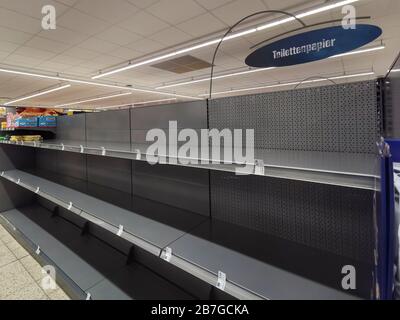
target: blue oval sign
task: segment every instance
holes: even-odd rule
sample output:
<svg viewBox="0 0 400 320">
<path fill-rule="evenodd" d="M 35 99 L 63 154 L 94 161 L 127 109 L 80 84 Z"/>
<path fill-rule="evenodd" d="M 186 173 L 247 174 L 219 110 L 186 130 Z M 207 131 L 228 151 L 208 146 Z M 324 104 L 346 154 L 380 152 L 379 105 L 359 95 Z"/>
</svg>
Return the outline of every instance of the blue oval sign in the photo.
<svg viewBox="0 0 400 320">
<path fill-rule="evenodd" d="M 355 29 L 345 29 L 341 26 L 327 28 L 315 30 L 285 38 L 256 50 L 247 57 L 245 62 L 248 66 L 255 67 L 281 67 L 307 63 L 328 58 L 332 56 L 349 52 L 361 47 L 371 42 L 379 37 L 382 33 L 382 29 L 376 26 L 364 24 L 358 24 Z"/>
</svg>

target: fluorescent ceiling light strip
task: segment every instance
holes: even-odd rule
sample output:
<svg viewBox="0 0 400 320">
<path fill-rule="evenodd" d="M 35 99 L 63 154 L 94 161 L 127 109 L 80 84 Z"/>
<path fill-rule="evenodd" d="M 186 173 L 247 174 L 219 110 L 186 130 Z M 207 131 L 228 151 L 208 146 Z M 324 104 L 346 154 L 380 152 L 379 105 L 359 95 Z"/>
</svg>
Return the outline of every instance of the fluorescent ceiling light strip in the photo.
<svg viewBox="0 0 400 320">
<path fill-rule="evenodd" d="M 400 72 L 400 69 L 393 69 L 391 71 L 389 70 L 388 72 L 394 72 L 392 73 Z"/>
<path fill-rule="evenodd" d="M 352 55 L 356 54 L 360 54 L 370 52 L 381 50 L 385 49 L 385 46 L 382 45 L 377 47 L 369 48 L 353 51 L 345 53 L 332 56 L 329 58 L 335 58 Z"/>
<path fill-rule="evenodd" d="M 139 102 L 133 103 L 134 106 L 139 105 L 143 105 L 145 104 L 156 103 L 169 101 L 178 100 L 175 98 L 170 98 L 172 99 L 167 99 L 155 100 L 151 101 Z"/>
<path fill-rule="evenodd" d="M 346 0 L 336 3 L 311 10 L 305 12 L 300 14 L 297 14 L 296 17 L 300 19 L 308 16 L 323 12 L 327 11 L 340 7 L 359 1 L 360 0 Z"/>
<path fill-rule="evenodd" d="M 37 97 L 44 95 L 61 90 L 71 87 L 71 86 L 69 83 L 68 85 L 64 85 L 56 88 L 51 89 L 41 92 L 31 95 L 27 96 L 14 100 L 8 102 L 4 104 L 6 106 L 22 101 Z"/>
<path fill-rule="evenodd" d="M 362 77 L 366 76 L 375 75 L 375 73 L 373 72 L 369 72 L 367 73 L 355 74 L 331 77 L 324 79 L 318 79 L 294 82 L 285 83 L 281 83 L 273 85 L 264 86 L 247 88 L 230 90 L 228 91 L 215 92 L 213 95 L 219 95 L 239 92 L 252 91 L 264 89 L 265 89 L 288 86 L 303 84 L 314 83 L 332 80 L 347 79 L 347 78 Z M 198 96 L 207 96 L 210 94 L 202 94 Z"/>
<path fill-rule="evenodd" d="M 149 101 L 142 102 L 130 103 L 118 105 L 108 106 L 95 108 L 100 110 L 105 109 L 112 109 L 119 108 L 123 107 L 128 106 L 142 105 L 152 103 L 156 103 L 170 101 L 174 101 L 178 99 L 176 98 L 172 98 L 168 99 L 164 99 Z"/>
<path fill-rule="evenodd" d="M 103 100 L 110 99 L 123 96 L 131 95 L 133 93 L 129 92 L 127 93 L 122 93 L 109 96 L 107 96 L 96 98 L 91 99 L 83 100 L 78 101 L 64 104 L 60 105 L 58 105 L 54 108 L 57 108 L 74 105 L 90 102 L 98 101 Z"/>
<path fill-rule="evenodd" d="M 156 62 L 162 60 L 166 59 L 185 53 L 209 46 L 220 42 L 222 38 L 212 40 L 182 49 L 166 54 L 146 60 L 136 63 L 130 63 L 126 66 L 118 68 L 108 71 L 101 73 L 92 77 L 92 79 L 97 79 L 117 73 L 135 68 L 141 66 Z M 255 28 L 248 29 L 228 36 L 223 39 L 223 41 L 227 41 L 233 39 L 246 35 L 259 31 L 274 27 L 289 22 L 296 20 L 294 17 L 289 17 L 273 21 Z M 359 1 L 360 0 L 345 0 L 331 4 L 323 5 L 320 7 L 303 12 L 296 15 L 297 18 L 301 18 L 330 10 L 349 4 Z"/>
<path fill-rule="evenodd" d="M 73 83 L 90 85 L 108 88 L 119 89 L 131 91 L 148 93 L 178 97 L 188 99 L 192 99 L 199 100 L 199 98 L 190 96 L 183 95 L 172 93 L 162 92 L 151 90 L 134 88 L 130 87 L 115 85 L 101 83 L 97 82 L 75 79 L 67 78 L 63 77 L 51 76 L 35 73 L 19 71 L 8 69 L 0 68 L 0 72 L 19 75 L 48 79 L 60 81 L 64 81 Z"/>
<path fill-rule="evenodd" d="M 110 109 L 119 108 L 127 106 L 130 106 L 134 104 L 132 103 L 126 103 L 128 104 L 115 105 L 111 106 L 101 107 L 95 108 L 98 109 Z"/>
<path fill-rule="evenodd" d="M 239 72 L 222 75 L 213 77 L 213 80 L 216 80 L 231 77 L 248 74 L 275 69 L 275 67 L 270 67 L 272 68 L 265 68 L 255 69 Z M 177 83 L 168 85 L 161 86 L 156 88 L 157 90 L 160 89 L 168 88 L 186 85 L 191 84 L 198 83 L 206 81 L 210 81 L 210 77 L 206 78 Z"/>
</svg>

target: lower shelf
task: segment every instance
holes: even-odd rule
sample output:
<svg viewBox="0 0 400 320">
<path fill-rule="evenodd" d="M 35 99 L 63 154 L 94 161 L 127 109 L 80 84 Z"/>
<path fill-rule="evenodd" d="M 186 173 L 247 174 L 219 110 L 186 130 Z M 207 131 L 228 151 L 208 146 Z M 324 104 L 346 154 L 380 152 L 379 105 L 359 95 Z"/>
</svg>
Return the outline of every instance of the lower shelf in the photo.
<svg viewBox="0 0 400 320">
<path fill-rule="evenodd" d="M 62 273 L 57 272 L 57 277 L 62 274 L 67 275 L 64 279 L 68 290 L 73 296 L 85 298 L 85 293 L 90 293 L 92 299 L 99 300 L 105 299 L 109 300 L 114 299 L 119 300 L 124 299 L 130 299 L 127 295 L 110 282 L 99 272 L 66 246 L 51 235 L 47 231 L 31 220 L 19 210 L 14 209 L 0 214 L 0 216 L 11 228 L 14 233 L 17 232 L 25 239 L 25 245 L 30 245 L 31 253 L 39 259 L 42 258 L 42 261 L 48 261 Z M 35 214 L 39 214 L 46 209 L 37 206 L 33 206 L 22 210 Z M 78 287 L 82 292 L 77 291 Z"/>
<path fill-rule="evenodd" d="M 138 252 L 136 257 L 129 259 L 124 254 L 89 234 L 82 235 L 81 229 L 60 217 L 52 217 L 52 212 L 37 204 L 33 204 L 29 206 L 0 213 L 1 220 L 6 221 L 5 226 L 14 233 L 19 233 L 30 245 L 32 255 L 38 258 L 45 257 L 45 264 L 56 266 L 57 270 L 57 280 L 62 275 L 67 275 L 68 280 L 66 286 L 73 289 L 65 290 L 77 298 L 85 299 L 89 293 L 93 300 L 108 300 L 155 299 L 159 300 L 180 299 L 188 300 L 198 298 L 173 283 L 162 275 L 164 261 L 157 259 L 158 264 L 154 263 L 145 266 L 137 259 L 143 255 Z M 38 245 L 41 251 L 39 256 L 35 252 Z M 149 261 L 149 257 L 143 258 Z"/>
<path fill-rule="evenodd" d="M 144 250 L 160 261 L 167 260 L 168 264 L 195 277 L 212 286 L 219 287 L 221 280 L 221 272 L 226 275 L 224 291 L 230 296 L 241 299 L 355 299 L 360 296 L 368 299 L 372 281 L 370 264 L 365 264 L 307 247 L 270 237 L 250 230 L 205 218 L 198 220 L 194 217 L 191 226 L 173 227 L 146 217 L 46 179 L 20 170 L 12 170 L 1 173 L 3 178 L 35 193 L 53 203 L 66 209 L 70 214 L 78 216 Z M 357 266 L 358 277 L 362 282 L 360 290 L 351 295 L 340 289 L 341 267 L 349 264 Z"/>
</svg>

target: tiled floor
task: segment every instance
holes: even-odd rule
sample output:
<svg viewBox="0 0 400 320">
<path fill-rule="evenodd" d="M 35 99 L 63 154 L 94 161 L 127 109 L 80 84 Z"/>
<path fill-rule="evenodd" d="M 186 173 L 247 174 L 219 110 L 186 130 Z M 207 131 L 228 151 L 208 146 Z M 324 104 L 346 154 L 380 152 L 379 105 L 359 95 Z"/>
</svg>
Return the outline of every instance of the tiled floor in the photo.
<svg viewBox="0 0 400 320">
<path fill-rule="evenodd" d="M 43 277 L 42 268 L 16 240 L 0 225 L 0 300 L 69 300 L 69 298 L 60 287 L 52 290 L 43 290 L 41 284 Z"/>
</svg>

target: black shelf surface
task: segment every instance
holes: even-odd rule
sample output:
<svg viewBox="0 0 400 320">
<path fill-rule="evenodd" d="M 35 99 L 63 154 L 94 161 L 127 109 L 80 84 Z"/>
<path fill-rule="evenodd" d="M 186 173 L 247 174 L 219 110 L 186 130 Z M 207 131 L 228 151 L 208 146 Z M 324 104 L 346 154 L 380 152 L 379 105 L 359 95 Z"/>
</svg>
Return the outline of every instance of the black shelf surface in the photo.
<svg viewBox="0 0 400 320">
<path fill-rule="evenodd" d="M 114 190 L 107 190 L 111 193 L 108 197 L 113 197 L 115 202 L 122 206 L 117 206 L 89 195 L 77 190 L 85 188 L 84 183 L 82 180 L 55 175 L 48 173 L 41 173 L 42 176 L 52 177 L 52 179 L 64 182 L 75 188 L 67 187 L 63 185 L 20 170 L 13 170 L 4 172 L 3 177 L 26 188 L 76 214 L 98 225 L 103 227 L 116 234 L 118 233 L 120 226 L 123 226 L 123 237 L 146 250 L 158 256 L 162 249 L 175 240 L 183 236 L 186 232 L 123 208 L 126 207 L 129 209 L 130 205 L 125 203 L 123 197 L 119 199 Z M 180 227 L 190 229 L 205 219 L 196 215 L 194 219 L 190 220 L 182 221 Z M 100 186 L 90 185 L 91 191 L 94 193 L 99 190 Z"/>
<path fill-rule="evenodd" d="M 172 251 L 170 263 L 212 285 L 216 286 L 219 270 L 227 274 L 226 292 L 232 296 L 243 299 L 354 299 L 358 297 L 369 298 L 373 262 L 361 262 L 270 236 L 259 232 L 205 217 L 149 200 L 133 196 L 110 188 L 88 183 L 78 179 L 41 171 L 29 171 L 11 170 L 3 173 L 3 178 L 30 190 L 88 220 L 94 217 L 93 223 L 111 232 L 117 233 L 119 224 L 124 226 L 122 237 L 149 252 L 157 256 L 165 252 L 167 247 Z M 341 277 L 341 268 L 345 265 L 356 265 L 359 284 L 356 292 L 350 295 L 340 290 Z M 90 215 L 85 214 L 83 210 L 90 211 Z M 128 232 L 134 237 L 126 236 Z"/>
<path fill-rule="evenodd" d="M 261 173 L 256 169 L 255 161 L 246 163 L 242 162 L 226 161 L 210 157 L 203 159 L 209 162 L 205 164 L 200 163 L 201 157 L 197 158 L 199 164 L 182 164 L 181 160 L 186 160 L 190 158 L 175 158 L 175 165 L 230 172 L 242 172 L 245 165 L 250 167 L 249 174 L 285 179 L 295 180 L 369 190 L 379 191 L 379 163 L 377 155 L 370 154 L 332 152 L 271 150 L 255 149 L 255 160 L 262 160 L 264 169 Z M 110 142 L 87 142 L 83 140 L 46 140 L 42 143 L 24 142 L 26 143 L 2 141 L 1 143 L 79 153 L 143 161 L 147 161 L 147 151 L 148 145 Z M 166 158 L 166 163 L 169 165 L 171 158 L 166 154 L 158 154 Z"/>
<path fill-rule="evenodd" d="M 58 240 L 39 225 L 33 221 L 27 216 L 39 216 L 46 210 L 39 206 L 31 206 L 20 210 L 14 209 L 6 212 L 2 212 L 1 216 L 33 243 L 40 247 L 40 251 L 44 254 L 76 284 L 83 292 L 90 293 L 93 299 L 129 299 L 128 296 L 109 281 L 99 272 L 64 244 Z M 112 295 L 107 294 L 108 290 Z"/>
<path fill-rule="evenodd" d="M 373 262 L 361 262 L 279 238 L 231 224 L 214 220 L 208 220 L 190 233 L 171 244 L 173 256 L 171 263 L 175 263 L 174 258 L 177 258 L 178 265 L 182 263 L 181 259 L 217 275 L 219 270 L 226 274 L 227 282 L 239 287 L 249 289 L 253 292 L 267 299 L 292 299 L 309 300 L 322 299 L 343 300 L 364 298 L 368 299 L 370 295 L 370 287 Z M 356 267 L 358 279 L 358 290 L 351 295 L 341 289 L 341 280 L 343 276 L 340 271 L 344 265 L 352 265 Z"/>
<path fill-rule="evenodd" d="M 156 299 L 164 300 L 173 299 L 191 299 L 195 298 L 139 262 L 134 260 L 127 263 L 127 256 L 94 237 L 89 235 L 82 236 L 81 229 L 60 217 L 54 217 L 51 212 L 39 205 L 35 204 L 16 210 L 12 210 L 1 214 L 16 228 L 34 243 L 39 246 L 43 252 L 86 293 L 90 293 L 93 300 L 105 300 Z"/>
</svg>

